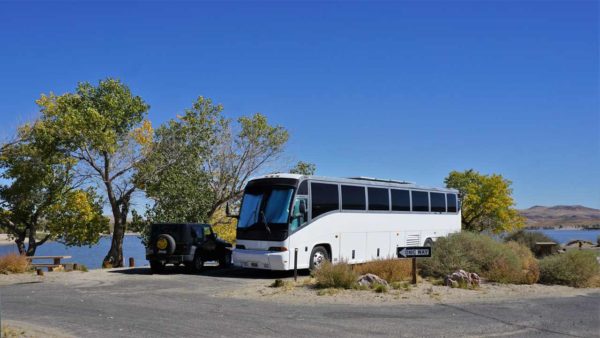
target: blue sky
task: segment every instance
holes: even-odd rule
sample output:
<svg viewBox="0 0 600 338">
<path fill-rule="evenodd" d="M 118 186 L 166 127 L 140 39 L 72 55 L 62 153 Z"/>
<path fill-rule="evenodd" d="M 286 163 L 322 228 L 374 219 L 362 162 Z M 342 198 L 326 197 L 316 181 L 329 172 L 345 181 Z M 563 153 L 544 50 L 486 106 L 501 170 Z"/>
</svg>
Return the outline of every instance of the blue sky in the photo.
<svg viewBox="0 0 600 338">
<path fill-rule="evenodd" d="M 597 1 L 471 2 L 401 2 L 303 3 L 281 2 L 174 3 L 0 2 L 0 137 L 10 136 L 18 125 L 36 116 L 35 100 L 42 93 L 72 91 L 78 81 L 96 82 L 108 76 L 120 78 L 151 105 L 149 116 L 155 125 L 176 116 L 201 94 L 223 104 L 229 117 L 259 112 L 288 129 L 292 135 L 286 154 L 286 161 L 304 160 L 316 163 L 319 174 L 331 176 L 371 176 L 410 180 L 425 185 L 441 186 L 448 171 L 473 168 L 484 173 L 499 173 L 512 180 L 517 206 L 572 204 L 600 207 L 599 7 Z"/>
</svg>

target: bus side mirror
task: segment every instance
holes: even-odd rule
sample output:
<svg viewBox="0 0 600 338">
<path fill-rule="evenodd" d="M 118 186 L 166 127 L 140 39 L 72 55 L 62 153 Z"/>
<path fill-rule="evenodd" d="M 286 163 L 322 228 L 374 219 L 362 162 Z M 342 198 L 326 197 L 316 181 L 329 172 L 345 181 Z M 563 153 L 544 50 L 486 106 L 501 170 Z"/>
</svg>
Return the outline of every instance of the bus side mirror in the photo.
<svg viewBox="0 0 600 338">
<path fill-rule="evenodd" d="M 228 201 L 227 203 L 226 206 L 226 215 L 227 217 L 239 219 L 239 214 L 232 214 L 230 210 L 230 206 Z"/>
<path fill-rule="evenodd" d="M 299 211 L 301 214 L 305 214 L 307 210 L 306 209 L 306 205 L 304 200 L 301 200 L 299 204 Z"/>
</svg>

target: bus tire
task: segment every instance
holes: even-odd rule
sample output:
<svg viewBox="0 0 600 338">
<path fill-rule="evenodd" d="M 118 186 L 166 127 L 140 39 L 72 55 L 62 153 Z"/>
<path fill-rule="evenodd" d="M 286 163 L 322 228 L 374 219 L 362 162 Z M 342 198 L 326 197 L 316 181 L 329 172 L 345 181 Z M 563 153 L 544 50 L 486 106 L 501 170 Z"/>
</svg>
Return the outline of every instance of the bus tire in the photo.
<svg viewBox="0 0 600 338">
<path fill-rule="evenodd" d="M 310 270 L 315 270 L 319 268 L 325 261 L 329 261 L 330 259 L 329 255 L 326 249 L 322 246 L 317 246 L 315 247 L 314 247 L 311 253 L 310 260 Z"/>
<path fill-rule="evenodd" d="M 433 247 L 434 242 L 433 241 L 431 238 L 427 238 L 424 243 L 424 246 L 427 247 Z"/>
</svg>

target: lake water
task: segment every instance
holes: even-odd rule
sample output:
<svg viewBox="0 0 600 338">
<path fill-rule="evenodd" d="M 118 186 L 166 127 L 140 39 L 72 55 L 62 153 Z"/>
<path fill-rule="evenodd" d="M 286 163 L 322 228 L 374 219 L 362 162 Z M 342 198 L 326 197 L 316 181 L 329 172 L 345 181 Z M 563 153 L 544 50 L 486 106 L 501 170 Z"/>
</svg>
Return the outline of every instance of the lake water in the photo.
<svg viewBox="0 0 600 338">
<path fill-rule="evenodd" d="M 74 262 L 79 264 L 83 264 L 90 269 L 94 269 L 101 268 L 102 261 L 109 249 L 111 244 L 111 237 L 103 236 L 97 244 L 91 247 L 86 246 L 80 247 L 68 247 L 58 242 L 48 242 L 37 248 L 36 255 L 42 256 L 65 255 L 73 256 L 72 258 L 64 260 L 64 262 Z M 145 257 L 145 249 L 139 237 L 135 235 L 127 235 L 124 237 L 123 250 L 124 262 L 127 266 L 129 257 L 134 257 L 136 266 L 141 266 L 149 264 Z M 10 252 L 18 252 L 16 244 L 0 245 L 0 255 Z"/>
<path fill-rule="evenodd" d="M 541 230 L 527 230 L 530 231 L 535 231 L 540 232 L 546 235 L 551 238 L 556 242 L 562 244 L 568 243 L 573 240 L 586 240 L 591 242 L 595 244 L 597 240 L 598 236 L 600 236 L 600 230 L 547 230 L 543 229 Z"/>
<path fill-rule="evenodd" d="M 41 256 L 48 255 L 69 255 L 73 257 L 64 261 L 67 262 L 74 262 L 85 265 L 90 269 L 94 269 L 101 268 L 102 260 L 110 247 L 111 241 L 111 237 L 102 237 L 98 243 L 91 247 L 69 247 L 57 242 L 49 242 L 41 246 L 37 249 L 36 254 Z M 553 239 L 557 242 L 563 244 L 576 239 L 587 240 L 596 243 L 597 238 L 600 234 L 600 230 L 527 230 L 530 231 L 540 231 Z M 145 257 L 145 249 L 139 237 L 135 235 L 126 235 L 124 239 L 123 250 L 125 264 L 128 264 L 128 258 L 133 257 L 137 266 L 149 265 Z M 0 255 L 10 252 L 17 252 L 17 248 L 15 244 L 9 244 L 7 245 L 0 245 Z"/>
</svg>

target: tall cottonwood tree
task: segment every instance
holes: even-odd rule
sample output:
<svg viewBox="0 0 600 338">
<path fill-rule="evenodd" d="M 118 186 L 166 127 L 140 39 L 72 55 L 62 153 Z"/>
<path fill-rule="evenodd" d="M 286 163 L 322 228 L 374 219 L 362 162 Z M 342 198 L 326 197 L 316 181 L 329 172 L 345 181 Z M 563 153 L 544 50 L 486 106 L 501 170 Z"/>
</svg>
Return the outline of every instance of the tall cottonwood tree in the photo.
<svg viewBox="0 0 600 338">
<path fill-rule="evenodd" d="M 77 174 L 103 189 L 112 212 L 113 220 L 113 230 L 111 246 L 104 259 L 105 265 L 116 267 L 123 266 L 123 240 L 132 198 L 136 188 L 133 182 L 133 177 L 137 164 L 143 159 L 145 147 L 152 141 L 152 128 L 150 122 L 145 119 L 149 106 L 138 96 L 133 95 L 126 85 L 115 79 L 108 78 L 95 85 L 85 82 L 79 83 L 74 93 L 43 95 L 37 102 L 42 113 L 35 136 L 40 138 L 51 137 L 57 139 L 63 152 L 76 161 L 75 170 Z"/>
<path fill-rule="evenodd" d="M 499 174 L 486 175 L 482 174 L 472 169 L 461 172 L 453 171 L 445 178 L 445 183 L 448 188 L 458 189 L 460 192 L 462 208 L 462 225 L 464 230 L 479 232 L 487 230 L 496 233 L 513 230 L 520 228 L 524 225 L 524 219 L 514 207 L 515 203 L 512 197 L 511 181 L 504 178 Z"/>
<path fill-rule="evenodd" d="M 264 115 L 258 113 L 238 118 L 234 126 L 231 120 L 223 116 L 223 105 L 214 105 L 209 98 L 199 97 L 186 112 L 157 129 L 151 151 L 143 162 L 138 173 L 139 185 L 155 203 L 149 211 L 148 215 L 158 221 L 185 221 L 204 222 L 214 219 L 226 202 L 240 198 L 245 184 L 250 177 L 259 173 L 265 171 L 282 152 L 288 138 L 288 133 L 283 127 L 270 125 Z"/>
<path fill-rule="evenodd" d="M 92 189 L 84 189 L 80 187 L 82 182 L 75 179 L 73 167 L 74 162 L 57 149 L 51 139 L 35 140 L 30 137 L 37 126 L 37 123 L 20 127 L 17 141 L 4 144 L 0 151 L 0 160 L 1 176 L 7 183 L 0 185 L 0 224 L 15 241 L 20 254 L 35 255 L 36 249 L 49 240 L 60 240 L 68 246 L 94 244 L 99 240 L 100 234 L 108 229 L 108 219 L 102 216 L 101 201 Z M 24 246 L 27 238 L 27 248 Z"/>
</svg>

